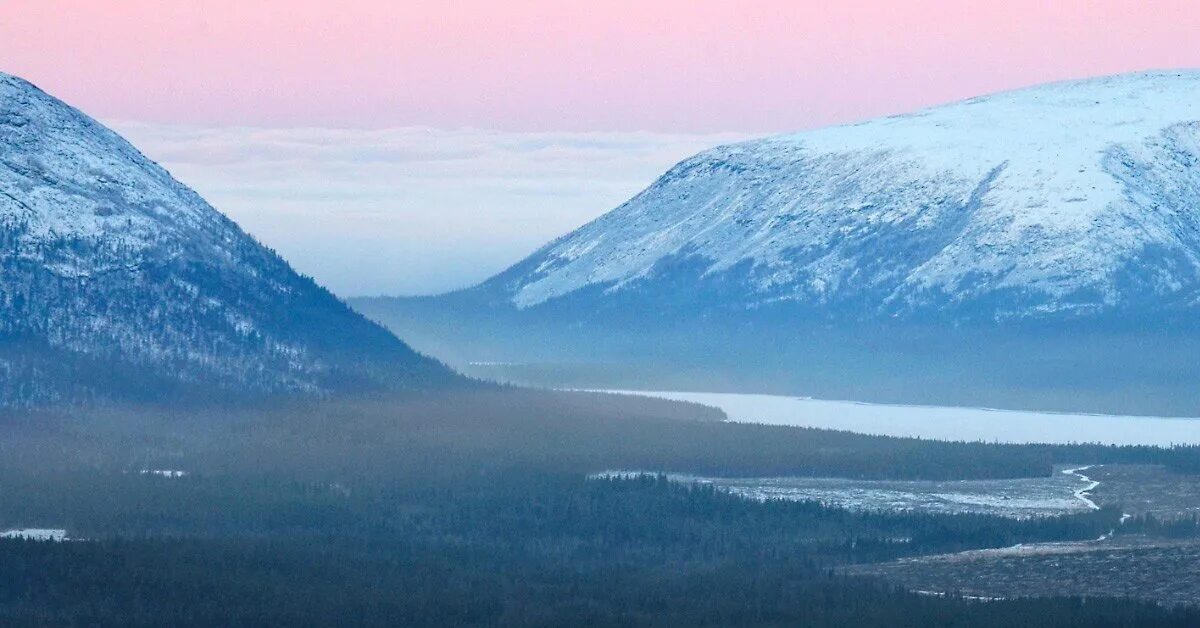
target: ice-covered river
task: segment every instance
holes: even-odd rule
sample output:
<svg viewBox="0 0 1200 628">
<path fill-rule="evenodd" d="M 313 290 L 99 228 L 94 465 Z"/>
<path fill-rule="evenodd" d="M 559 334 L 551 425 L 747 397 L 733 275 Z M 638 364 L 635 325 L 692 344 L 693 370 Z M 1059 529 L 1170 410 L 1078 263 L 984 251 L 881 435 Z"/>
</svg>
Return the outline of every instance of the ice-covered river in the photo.
<svg viewBox="0 0 1200 628">
<path fill-rule="evenodd" d="M 999 410 L 976 408 L 891 405 L 755 394 L 632 391 L 636 394 L 700 403 L 722 409 L 732 421 L 738 422 L 823 428 L 870 434 L 934 439 L 1016 443 L 1053 443 L 1093 442 L 1122 445 L 1145 445 L 1200 444 L 1200 419 L 1079 414 Z"/>
</svg>

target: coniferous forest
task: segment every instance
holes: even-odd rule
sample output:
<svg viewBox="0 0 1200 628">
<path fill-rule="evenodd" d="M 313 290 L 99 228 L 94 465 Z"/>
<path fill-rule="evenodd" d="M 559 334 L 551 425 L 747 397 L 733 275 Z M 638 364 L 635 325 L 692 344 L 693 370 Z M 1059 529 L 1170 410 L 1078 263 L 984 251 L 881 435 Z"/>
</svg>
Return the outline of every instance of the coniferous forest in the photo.
<svg viewBox="0 0 1200 628">
<path fill-rule="evenodd" d="M 883 580 L 842 575 L 842 567 L 906 557 L 1034 542 L 1092 539 L 1116 526 L 1117 510 L 1025 520 L 985 515 L 850 511 L 802 501 L 753 501 L 712 488 L 669 482 L 659 471 L 744 475 L 777 474 L 941 479 L 1039 476 L 1060 462 L 1121 461 L 1189 465 L 1199 453 L 1193 449 L 1008 446 L 882 438 L 823 431 L 726 424 L 704 408 L 628 397 L 492 389 L 444 395 L 409 395 L 237 409 L 119 408 L 6 416 L 0 468 L 0 527 L 67 529 L 67 542 L 0 539 L 0 623 L 7 625 L 449 625 L 1072 626 L 1197 625 L 1200 612 L 1128 600 L 1055 598 L 984 601 L 911 593 Z M 606 469 L 640 469 L 647 473 L 618 478 L 591 475 Z"/>
</svg>

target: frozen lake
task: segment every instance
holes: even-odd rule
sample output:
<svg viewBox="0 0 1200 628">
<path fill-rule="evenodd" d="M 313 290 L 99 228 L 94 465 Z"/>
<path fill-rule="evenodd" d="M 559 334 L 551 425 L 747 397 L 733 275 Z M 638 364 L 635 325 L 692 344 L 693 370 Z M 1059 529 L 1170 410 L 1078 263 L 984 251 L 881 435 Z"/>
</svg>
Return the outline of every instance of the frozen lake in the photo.
<svg viewBox="0 0 1200 628">
<path fill-rule="evenodd" d="M 731 421 L 738 422 L 834 429 L 869 434 L 932 439 L 1013 443 L 1052 443 L 1095 442 L 1120 445 L 1145 445 L 1200 444 L 1200 419 L 1077 414 L 999 410 L 974 408 L 890 405 L 754 394 L 632 391 L 609 391 L 700 403 L 722 409 Z"/>
</svg>

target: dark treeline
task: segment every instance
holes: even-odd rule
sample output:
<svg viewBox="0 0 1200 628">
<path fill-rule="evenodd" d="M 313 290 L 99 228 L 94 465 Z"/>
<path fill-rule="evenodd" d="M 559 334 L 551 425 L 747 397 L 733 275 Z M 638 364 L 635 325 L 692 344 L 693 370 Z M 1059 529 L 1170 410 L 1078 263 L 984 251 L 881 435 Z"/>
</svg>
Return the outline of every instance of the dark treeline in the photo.
<svg viewBox="0 0 1200 628">
<path fill-rule="evenodd" d="M 1042 475 L 1061 462 L 1158 461 L 1191 453 L 1148 448 L 1028 447 L 881 438 L 817 430 L 722 424 L 688 406 L 608 396 L 477 390 L 452 396 L 418 396 L 193 413 L 161 408 L 5 417 L 0 445 L 0 527 L 64 528 L 78 540 L 62 543 L 0 542 L 0 625 L 540 625 L 1077 626 L 1198 625 L 1200 614 L 1125 600 L 1018 600 L 990 603 L 910 594 L 881 582 L 837 575 L 840 565 L 1038 541 L 1092 539 L 1116 526 L 1118 510 L 1022 521 L 991 516 L 853 512 L 812 503 L 745 500 L 709 487 L 677 485 L 652 475 L 623 480 L 588 480 L 587 473 L 614 468 L 734 475 L 800 474 L 892 478 L 958 478 Z M 186 470 L 184 477 L 162 477 L 147 470 Z"/>
<path fill-rule="evenodd" d="M 1140 446 L 1060 445 L 1021 445 L 941 442 L 921 439 L 880 437 L 828 430 L 719 422 L 719 413 L 702 407 L 619 395 L 498 390 L 479 390 L 448 394 L 363 399 L 241 410 L 177 411 L 170 408 L 96 411 L 68 418 L 52 414 L 8 423 L 8 429 L 29 428 L 36 440 L 57 429 L 47 446 L 59 448 L 64 435 L 100 464 L 126 459 L 102 451 L 107 446 L 140 453 L 136 464 L 165 466 L 184 464 L 195 470 L 258 472 L 270 468 L 304 478 L 311 468 L 345 468 L 346 473 L 429 473 L 531 467 L 579 473 L 623 469 L 733 477 L 798 475 L 866 479 L 987 479 L 1048 476 L 1055 464 L 1137 463 L 1163 465 L 1182 472 L 1200 471 L 1200 447 L 1161 448 Z M 32 455 L 27 444 L 6 453 L 19 457 Z M 301 458 L 288 454 L 296 449 L 305 452 Z"/>
<path fill-rule="evenodd" d="M 492 539 L 509 536 L 516 540 L 561 535 L 576 539 L 611 534 L 630 539 L 692 538 L 698 544 L 687 550 L 692 557 L 704 553 L 736 555 L 774 538 L 773 546 L 840 564 L 981 547 L 998 547 L 1020 543 L 1094 538 L 1116 526 L 1120 513 L 1112 508 L 1079 515 L 1021 520 L 981 514 L 946 515 L 915 512 L 856 512 L 811 502 L 746 500 L 706 485 L 685 485 L 669 482 L 662 476 L 586 480 L 581 476 L 529 470 L 485 473 L 465 482 L 436 478 L 359 480 L 347 483 L 306 484 L 275 477 L 197 477 L 167 478 L 142 474 L 102 475 L 67 474 L 5 482 L 0 527 L 61 527 L 80 538 L 209 537 L 275 537 L 288 534 L 326 534 L 357 538 Z"/>
<path fill-rule="evenodd" d="M 1200 614 L 1127 601 L 1058 599 L 982 603 L 904 593 L 881 582 L 833 575 L 834 565 L 970 547 L 1091 536 L 1112 525 L 1116 512 L 1021 522 L 992 517 L 853 513 L 809 503 L 746 501 L 707 487 L 687 487 L 653 477 L 624 480 L 594 480 L 536 473 L 511 473 L 484 477 L 472 485 L 392 492 L 346 487 L 348 505 L 335 516 L 317 514 L 331 509 L 297 495 L 265 505 L 253 494 L 234 507 L 270 515 L 241 534 L 124 537 L 86 542 L 44 543 L 0 540 L 0 623 L 7 625 L 518 625 L 1009 626 L 1075 626 L 1194 625 Z M 191 497 L 197 510 L 213 506 L 203 494 Z M 175 484 L 180 493 L 190 492 L 186 477 Z"/>
<path fill-rule="evenodd" d="M 1126 520 L 1122 525 L 1122 533 L 1141 534 L 1154 537 L 1177 538 L 1190 538 L 1200 536 L 1200 513 L 1190 515 L 1171 517 L 1164 517 L 1147 514 L 1136 515 Z"/>
<path fill-rule="evenodd" d="M 0 622 L 7 626 L 416 626 L 804 626 L 814 628 L 853 626 L 999 628 L 1038 626 L 1093 628 L 1142 626 L 1191 627 L 1200 619 L 1198 613 L 1123 600 L 1060 598 L 982 602 L 915 595 L 876 582 L 819 575 L 802 563 L 732 561 L 713 570 L 676 574 L 624 565 L 605 573 L 564 573 L 520 556 L 517 573 L 500 571 L 495 563 L 453 553 L 432 554 L 390 544 L 372 548 L 332 545 L 318 551 L 301 543 L 237 542 L 182 540 L 46 545 L 0 541 L 0 579 L 17 585 L 0 588 Z"/>
</svg>

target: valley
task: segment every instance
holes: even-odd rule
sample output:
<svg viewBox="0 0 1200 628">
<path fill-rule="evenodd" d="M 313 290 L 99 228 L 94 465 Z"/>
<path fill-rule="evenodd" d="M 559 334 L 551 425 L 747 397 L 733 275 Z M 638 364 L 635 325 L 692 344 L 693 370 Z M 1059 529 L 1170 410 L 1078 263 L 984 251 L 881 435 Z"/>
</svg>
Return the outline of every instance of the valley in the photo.
<svg viewBox="0 0 1200 628">
<path fill-rule="evenodd" d="M 1157 466 L 1119 465 L 1088 467 L 1060 466 L 1049 477 L 1006 480 L 972 480 L 945 482 L 863 480 L 791 477 L 759 478 L 722 478 L 667 474 L 666 479 L 685 485 L 711 486 L 729 494 L 761 502 L 782 501 L 810 502 L 867 513 L 987 514 L 1016 519 L 1045 518 L 1104 510 L 1110 513 L 1112 528 L 1093 538 L 1064 541 L 1046 541 L 857 564 L 842 568 L 844 574 L 882 578 L 922 595 L 952 596 L 984 602 L 1043 596 L 1116 597 L 1141 599 L 1165 605 L 1200 606 L 1200 585 L 1192 575 L 1200 565 L 1200 485 L 1193 476 L 1181 476 Z M 635 478 L 638 472 L 605 472 L 596 478 Z M 893 539 L 898 544 L 914 542 L 910 536 Z"/>
<path fill-rule="evenodd" d="M 49 584 L 0 592 L 0 618 L 15 622 L 54 600 L 61 613 L 96 620 L 94 600 L 126 619 L 149 592 L 168 590 L 199 618 L 332 613 L 349 608 L 359 617 L 414 624 L 489 623 L 500 615 L 552 608 L 555 619 L 619 624 L 630 609 L 688 624 L 717 612 L 738 623 L 769 623 L 804 616 L 818 625 L 835 625 L 885 604 L 917 626 L 936 616 L 1009 618 L 1040 614 L 1044 624 L 1119 612 L 1151 621 L 1191 621 L 1196 615 L 1169 606 L 1176 597 L 1143 596 L 1146 607 L 1112 599 L 1123 591 L 1090 587 L 1086 606 L 1055 596 L 1043 606 L 1013 600 L 1004 608 L 980 609 L 970 601 L 926 595 L 951 577 L 978 595 L 1019 595 L 1003 580 L 943 573 L 941 565 L 968 559 L 1009 560 L 1006 548 L 1054 548 L 1156 557 L 1196 536 L 1193 466 L 1200 461 L 1197 449 L 947 442 L 725 421 L 722 412 L 695 404 L 628 395 L 496 388 L 435 394 L 417 393 L 240 408 L 136 407 L 47 412 L 0 421 L 0 529 L 58 529 L 71 543 L 32 541 L 23 533 L 0 539 L 0 578 Z M 750 609 L 720 592 L 734 582 L 768 606 Z M 652 474 L 602 474 L 612 468 L 645 469 Z M 650 582 L 656 593 L 648 599 L 633 593 Z M 174 617 L 172 607 L 154 606 L 156 617 Z M 1140 535 L 1160 539 L 1131 546 Z M 696 606 L 696 589 L 710 601 Z"/>
<path fill-rule="evenodd" d="M 477 286 L 438 296 L 341 299 L 287 262 L 106 126 L 22 79 L 0 73 L 0 524 L 0 624 L 18 626 L 304 625 L 505 626 L 1200 626 L 1200 591 L 1189 574 L 1200 566 L 1200 326 L 1200 238 L 1197 226 L 1200 72 L 1141 73 L 1036 87 L 857 124 L 718 147 L 684 160 L 635 197 Z"/>
</svg>

